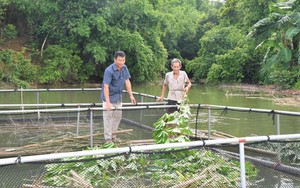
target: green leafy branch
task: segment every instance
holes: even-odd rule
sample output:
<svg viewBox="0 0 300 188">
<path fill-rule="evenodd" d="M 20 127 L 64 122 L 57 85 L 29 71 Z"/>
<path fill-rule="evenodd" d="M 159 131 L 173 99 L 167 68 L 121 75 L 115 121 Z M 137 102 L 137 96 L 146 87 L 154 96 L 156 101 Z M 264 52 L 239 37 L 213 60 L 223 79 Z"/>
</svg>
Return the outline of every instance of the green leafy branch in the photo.
<svg viewBox="0 0 300 188">
<path fill-rule="evenodd" d="M 185 142 L 190 141 L 189 136 L 193 134 L 193 133 L 190 129 L 189 124 L 190 114 L 191 116 L 190 108 L 187 101 L 187 97 L 186 94 L 184 98 L 181 102 L 179 106 L 178 104 L 178 111 L 176 111 L 170 114 L 166 113 L 156 122 L 152 125 L 154 125 L 153 135 L 154 139 L 157 144 L 166 143 L 181 142 Z"/>
</svg>

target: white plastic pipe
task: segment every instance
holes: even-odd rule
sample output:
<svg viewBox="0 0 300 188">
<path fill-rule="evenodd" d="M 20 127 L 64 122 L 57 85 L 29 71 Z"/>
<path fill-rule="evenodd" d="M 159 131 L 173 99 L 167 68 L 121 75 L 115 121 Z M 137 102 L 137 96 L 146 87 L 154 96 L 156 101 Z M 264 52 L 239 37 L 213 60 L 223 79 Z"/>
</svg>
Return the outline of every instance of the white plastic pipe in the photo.
<svg viewBox="0 0 300 188">
<path fill-rule="evenodd" d="M 249 137 L 233 138 L 213 140 L 200 141 L 196 141 L 181 143 L 156 144 L 152 145 L 135 146 L 129 147 L 115 148 L 109 149 L 93 150 L 73 152 L 63 153 L 50 154 L 18 157 L 14 157 L 10 158 L 0 159 L 0 165 L 6 165 L 20 163 L 36 162 L 41 161 L 60 159 L 72 157 L 88 156 L 95 155 L 103 155 L 108 154 L 123 153 L 149 151 L 164 149 L 189 147 L 193 147 L 207 145 L 229 144 L 230 143 L 242 143 L 260 141 L 275 140 L 296 139 L 300 139 L 300 134 L 289 134 L 285 135 L 281 135 L 261 136 Z"/>
<path fill-rule="evenodd" d="M 246 188 L 246 178 L 245 163 L 245 158 L 244 147 L 244 143 L 242 142 L 240 143 L 239 144 L 239 148 L 240 158 L 239 156 L 240 162 L 240 168 L 241 182 L 241 186 L 242 188 Z"/>
</svg>

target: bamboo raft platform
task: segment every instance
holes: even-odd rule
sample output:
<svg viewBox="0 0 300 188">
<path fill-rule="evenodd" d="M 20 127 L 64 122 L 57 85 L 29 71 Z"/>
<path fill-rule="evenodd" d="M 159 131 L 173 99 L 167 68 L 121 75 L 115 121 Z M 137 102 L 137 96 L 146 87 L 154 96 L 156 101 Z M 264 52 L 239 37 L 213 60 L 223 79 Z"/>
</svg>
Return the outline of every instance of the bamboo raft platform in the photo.
<svg viewBox="0 0 300 188">
<path fill-rule="evenodd" d="M 81 136 L 73 137 L 68 136 L 58 139 L 53 139 L 38 143 L 27 144 L 27 145 L 16 147 L 0 147 L 0 158 L 19 156 L 36 155 L 43 154 L 78 151 L 89 147 L 90 143 L 90 135 L 85 135 Z M 121 140 L 123 141 L 115 144 L 119 147 L 129 146 L 148 145 L 155 144 L 155 141 L 152 139 L 144 139 L 140 140 Z M 97 133 L 93 135 L 93 141 L 95 146 L 100 146 L 106 142 L 103 137 L 103 133 Z M 112 134 L 121 134 L 130 133 L 134 130 L 129 129 L 127 130 L 120 130 Z M 219 133 L 217 136 L 215 133 L 213 139 L 218 139 L 222 138 Z M 203 130 L 200 133 L 202 137 L 208 132 Z"/>
<path fill-rule="evenodd" d="M 6 147 L 0 148 L 0 157 L 6 157 L 24 155 L 45 154 L 50 152 L 54 153 L 59 152 L 73 151 L 79 148 L 82 148 L 84 144 L 86 148 L 89 144 L 90 135 L 82 135 L 84 136 L 72 137 L 68 137 L 60 139 L 54 140 L 50 140 L 43 142 L 35 144 L 30 144 L 19 147 L 11 148 Z M 133 146 L 155 144 L 155 141 L 152 139 L 143 139 L 141 140 L 121 140 L 121 142 L 117 143 L 118 147 L 127 146 Z M 77 187 L 81 187 L 94 188 L 91 184 L 74 172 L 71 172 L 72 176 L 70 179 Z M 211 132 L 210 139 L 214 140 L 228 138 L 235 138 L 235 136 L 226 133 L 213 130 Z M 196 133 L 193 138 L 199 140 L 208 140 L 208 130 L 193 130 L 193 133 Z M 22 188 L 55 188 L 51 186 L 46 186 L 39 184 L 22 184 Z M 104 140 L 98 137 L 103 137 L 103 133 L 93 134 L 94 138 L 99 138 L 94 140 L 94 144 L 98 146 L 104 144 Z M 248 147 L 246 145 L 244 149 L 267 154 L 276 155 L 274 153 L 256 148 Z M 190 179 L 190 180 L 183 182 L 175 187 L 182 187 L 189 184 L 197 179 Z M 112 134 L 118 134 L 130 133 L 134 130 L 129 129 L 127 130 L 120 130 Z"/>
<path fill-rule="evenodd" d="M 67 137 L 60 139 L 54 140 L 52 139 L 44 142 L 38 143 L 28 144 L 23 146 L 17 147 L 0 147 L 0 158 L 10 157 L 32 155 L 46 154 L 53 153 L 66 152 L 79 151 L 83 149 L 85 149 L 90 146 L 90 136 L 92 135 L 82 135 L 84 136 L 71 137 Z M 95 133 L 97 134 L 93 134 L 93 142 L 95 146 L 99 146 L 99 147 L 105 143 L 105 141 L 103 137 L 103 133 Z M 129 133 L 133 131 L 132 129 L 127 129 L 129 130 L 121 130 L 114 133 L 112 134 L 120 134 Z M 124 142 L 127 143 L 129 142 Z"/>
<path fill-rule="evenodd" d="M 86 149 L 90 146 L 90 139 L 91 135 L 75 136 L 68 136 L 68 135 L 62 138 L 48 140 L 43 142 L 28 144 L 23 146 L 17 147 L 0 147 L 0 158 L 20 156 L 34 155 L 54 153 L 67 152 L 78 151 Z M 215 131 L 216 130 L 211 131 L 210 138 L 209 138 L 208 134 L 208 130 L 191 130 L 195 135 L 190 138 L 197 140 L 207 140 L 209 139 L 213 140 L 231 138 L 235 138 L 235 136 L 223 132 Z M 152 139 L 132 140 L 126 139 L 122 139 L 121 142 L 116 142 L 117 147 L 148 145 L 155 144 L 155 141 Z M 105 142 L 103 137 L 103 133 L 97 133 L 93 135 L 93 145 L 101 147 Z M 245 149 L 254 151 L 266 154 L 274 155 L 276 153 L 246 146 L 245 145 Z M 129 134 L 134 130 L 129 129 L 127 130 L 120 130 L 112 134 L 125 134 L 125 133 Z"/>
</svg>

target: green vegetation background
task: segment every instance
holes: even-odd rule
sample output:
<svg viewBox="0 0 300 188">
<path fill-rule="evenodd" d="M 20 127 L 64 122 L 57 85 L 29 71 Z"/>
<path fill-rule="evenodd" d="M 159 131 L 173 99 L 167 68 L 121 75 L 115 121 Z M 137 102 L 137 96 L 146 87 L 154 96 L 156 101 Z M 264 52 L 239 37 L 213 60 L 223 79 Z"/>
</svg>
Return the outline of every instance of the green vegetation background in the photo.
<svg viewBox="0 0 300 188">
<path fill-rule="evenodd" d="M 101 82 L 105 68 L 113 62 L 113 55 L 116 50 L 124 50 L 127 55 L 127 65 L 132 75 L 132 81 L 136 83 L 154 82 L 162 78 L 169 69 L 170 58 L 180 58 L 184 64 L 183 68 L 195 82 L 204 82 L 208 84 L 231 83 L 275 84 L 285 88 L 300 88 L 300 5 L 300 0 L 228 0 L 224 1 L 192 0 L 90 0 L 0 0 L 0 81 L 20 87 L 26 88 L 40 84 L 47 84 Z"/>
</svg>

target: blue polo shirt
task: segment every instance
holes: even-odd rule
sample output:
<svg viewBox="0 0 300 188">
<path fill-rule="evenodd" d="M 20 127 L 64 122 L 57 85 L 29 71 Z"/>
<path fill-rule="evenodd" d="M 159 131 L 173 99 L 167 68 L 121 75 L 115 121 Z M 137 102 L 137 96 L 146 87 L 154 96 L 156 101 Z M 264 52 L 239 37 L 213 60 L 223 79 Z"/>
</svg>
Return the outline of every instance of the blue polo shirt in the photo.
<svg viewBox="0 0 300 188">
<path fill-rule="evenodd" d="M 102 86 L 101 97 L 102 101 L 106 102 L 104 95 L 104 84 L 108 84 L 109 86 L 109 92 L 110 102 L 113 103 L 121 102 L 122 100 L 122 91 L 124 87 L 125 81 L 130 78 L 131 78 L 130 74 L 126 65 L 123 66 L 120 72 L 115 65 L 115 62 L 108 67 L 105 69 L 103 81 Z"/>
</svg>

